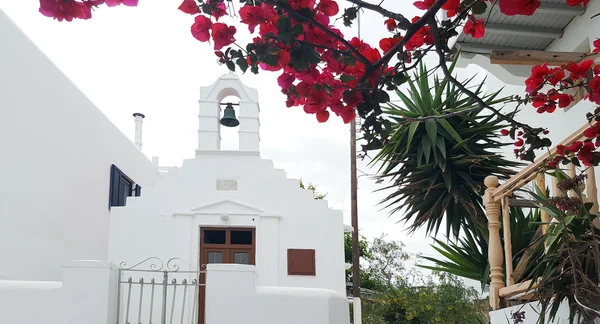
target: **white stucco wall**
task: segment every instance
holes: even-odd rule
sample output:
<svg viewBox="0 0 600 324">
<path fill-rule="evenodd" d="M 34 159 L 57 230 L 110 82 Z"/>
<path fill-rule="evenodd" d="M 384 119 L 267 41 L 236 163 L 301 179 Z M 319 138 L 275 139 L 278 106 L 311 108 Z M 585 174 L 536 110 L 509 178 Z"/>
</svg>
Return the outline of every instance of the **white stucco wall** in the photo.
<svg viewBox="0 0 600 324">
<path fill-rule="evenodd" d="M 67 261 L 62 267 L 62 281 L 20 281 L 0 280 L 0 323 L 21 324 L 116 324 L 117 302 L 117 270 L 116 266 L 105 261 Z"/>
<path fill-rule="evenodd" d="M 299 188 L 298 180 L 287 179 L 283 170 L 275 169 L 271 161 L 262 159 L 257 155 L 245 154 L 241 152 L 216 151 L 211 153 L 207 152 L 183 163 L 183 167 L 156 181 L 155 186 L 145 190 L 143 196 L 130 199 L 126 207 L 113 208 L 111 219 L 110 251 L 109 260 L 117 264 L 124 261 L 131 265 L 148 257 L 156 256 L 163 260 L 178 257 L 198 267 L 200 226 L 237 227 L 256 227 L 256 247 L 257 285 L 326 288 L 345 293 L 343 239 L 344 226 L 342 212 L 329 209 L 327 202 L 314 200 L 311 191 Z M 316 249 L 316 276 L 287 276 L 287 252 L 287 248 Z M 216 189 L 217 179 L 235 179 L 238 184 L 238 191 L 220 191 Z M 230 218 L 225 221 L 220 218 L 224 213 Z"/>
<path fill-rule="evenodd" d="M 111 163 L 116 165 L 146 190 L 156 173 L 152 164 L 77 88 L 0 10 L 0 160 L 0 279 L 27 280 L 60 280 L 60 263 L 66 260 L 79 259 L 106 259 L 108 255 L 109 203 L 109 181 Z"/>
<path fill-rule="evenodd" d="M 254 266 L 238 265 L 222 265 L 210 264 L 208 266 L 206 300 L 206 324 L 231 324 L 235 323 L 276 324 L 284 323 L 289 324 L 349 324 L 348 302 L 344 294 L 325 289 L 278 287 L 260 287 L 255 284 L 256 273 Z"/>
</svg>

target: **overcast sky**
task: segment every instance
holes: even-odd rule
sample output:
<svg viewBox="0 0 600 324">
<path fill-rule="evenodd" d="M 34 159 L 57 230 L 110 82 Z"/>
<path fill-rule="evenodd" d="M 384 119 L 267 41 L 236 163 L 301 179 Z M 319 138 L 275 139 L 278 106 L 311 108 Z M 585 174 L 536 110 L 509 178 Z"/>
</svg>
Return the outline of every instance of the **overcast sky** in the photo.
<svg viewBox="0 0 600 324">
<path fill-rule="evenodd" d="M 197 41 L 189 33 L 194 18 L 177 11 L 180 0 L 141 0 L 138 8 L 99 8 L 91 20 L 59 23 L 38 13 L 38 0 L 0 0 L 0 7 L 121 131 L 133 140 L 134 128 L 132 113 L 140 112 L 145 114 L 143 142 L 143 151 L 148 157 L 159 156 L 161 165 L 181 165 L 183 159 L 193 158 L 197 143 L 199 87 L 211 84 L 221 75 L 227 73 L 227 67 L 218 65 L 211 46 Z M 278 73 L 262 72 L 258 75 L 247 74 L 240 77 L 245 84 L 258 89 L 261 109 L 261 153 L 264 158 L 273 160 L 276 167 L 285 169 L 290 178 L 301 178 L 318 186 L 319 190 L 327 193 L 330 206 L 344 211 L 346 223 L 350 225 L 349 152 L 349 126 L 333 115 L 327 123 L 319 124 L 312 115 L 306 115 L 301 108 L 285 108 L 285 99 L 276 83 Z M 401 224 L 396 224 L 401 215 L 390 215 L 377 204 L 384 195 L 372 192 L 378 188 L 367 176 L 359 177 L 359 226 L 363 234 L 370 237 L 386 232 L 391 238 L 405 242 L 407 251 L 434 254 L 423 232 L 408 237 Z M 365 14 L 362 20 L 362 37 L 372 44 L 388 34 L 380 17 L 374 14 Z M 404 13 L 409 19 L 420 13 L 408 0 L 388 0 L 383 3 L 388 9 Z M 236 146 L 236 133 L 228 132 L 224 136 L 224 149 Z M 346 39 L 356 34 L 357 28 L 344 28 L 339 22 Z M 237 24 L 240 43 L 248 32 L 243 25 Z M 375 173 L 363 162 L 359 160 L 359 169 L 366 173 Z"/>
</svg>

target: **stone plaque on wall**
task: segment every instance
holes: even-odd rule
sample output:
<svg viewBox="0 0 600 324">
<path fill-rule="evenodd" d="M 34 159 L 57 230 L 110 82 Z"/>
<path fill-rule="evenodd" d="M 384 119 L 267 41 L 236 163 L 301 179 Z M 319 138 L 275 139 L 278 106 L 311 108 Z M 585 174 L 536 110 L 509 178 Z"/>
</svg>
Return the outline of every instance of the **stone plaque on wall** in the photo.
<svg viewBox="0 0 600 324">
<path fill-rule="evenodd" d="M 218 179 L 216 185 L 217 190 L 224 191 L 237 191 L 238 189 L 238 184 L 236 180 L 235 180 Z"/>
</svg>

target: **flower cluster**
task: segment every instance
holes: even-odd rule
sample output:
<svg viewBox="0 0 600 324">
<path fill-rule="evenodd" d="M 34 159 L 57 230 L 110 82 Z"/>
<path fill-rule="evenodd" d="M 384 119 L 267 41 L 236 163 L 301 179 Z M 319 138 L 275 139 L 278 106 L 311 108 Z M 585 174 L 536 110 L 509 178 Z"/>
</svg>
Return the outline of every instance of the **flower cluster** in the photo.
<svg viewBox="0 0 600 324">
<path fill-rule="evenodd" d="M 578 190 L 582 188 L 583 188 L 587 174 L 581 174 L 572 178 L 566 179 L 559 182 L 557 184 L 558 189 L 562 191 L 562 192 L 566 192 L 570 190 Z"/>
<path fill-rule="evenodd" d="M 70 22 L 74 19 L 90 19 L 92 16 L 92 9 L 100 5 L 105 4 L 110 7 L 118 6 L 122 4 L 126 6 L 137 6 L 139 0 L 83 0 L 79 1 L 73 0 L 40 0 L 40 6 L 39 11 L 45 16 L 61 21 L 65 20 Z"/>
<path fill-rule="evenodd" d="M 583 211 L 584 205 L 580 198 L 576 197 L 552 197 L 547 200 L 547 204 L 554 206 L 561 211 L 570 212 L 577 214 Z"/>
<path fill-rule="evenodd" d="M 546 63 L 532 67 L 532 75 L 525 82 L 526 90 L 529 94 L 533 107 L 536 108 L 538 113 L 551 113 L 555 111 L 556 107 L 563 108 L 570 106 L 573 101 L 573 96 L 564 91 L 571 89 L 579 91 L 586 89 L 588 93 L 585 98 L 600 105 L 600 66 L 594 66 L 594 60 L 584 60 L 579 62 L 575 62 L 557 67 L 549 68 Z M 594 42 L 599 47 L 595 50 L 600 52 L 600 38 Z M 546 85 L 552 87 L 544 93 L 541 92 Z M 587 80 L 591 73 L 593 76 L 589 83 Z"/>
<path fill-rule="evenodd" d="M 557 167 L 560 162 L 565 164 L 572 163 L 579 166 L 579 160 L 583 165 L 588 166 L 597 165 L 600 160 L 600 153 L 596 150 L 598 146 L 594 144 L 594 142 L 588 140 L 586 141 L 574 141 L 570 146 L 560 145 L 556 146 L 556 157 L 548 163 L 548 167 L 553 168 Z M 597 140 L 596 144 L 600 144 Z"/>
</svg>

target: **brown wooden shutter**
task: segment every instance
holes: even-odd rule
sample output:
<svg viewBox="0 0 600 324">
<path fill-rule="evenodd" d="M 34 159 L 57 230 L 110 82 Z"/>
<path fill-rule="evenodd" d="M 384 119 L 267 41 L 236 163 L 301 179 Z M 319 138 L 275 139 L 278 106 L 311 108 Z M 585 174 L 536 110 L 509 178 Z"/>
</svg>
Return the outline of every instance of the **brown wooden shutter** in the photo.
<svg viewBox="0 0 600 324">
<path fill-rule="evenodd" d="M 316 276 L 316 270 L 315 249 L 288 249 L 287 258 L 288 256 L 288 275 L 293 275 Z"/>
</svg>

